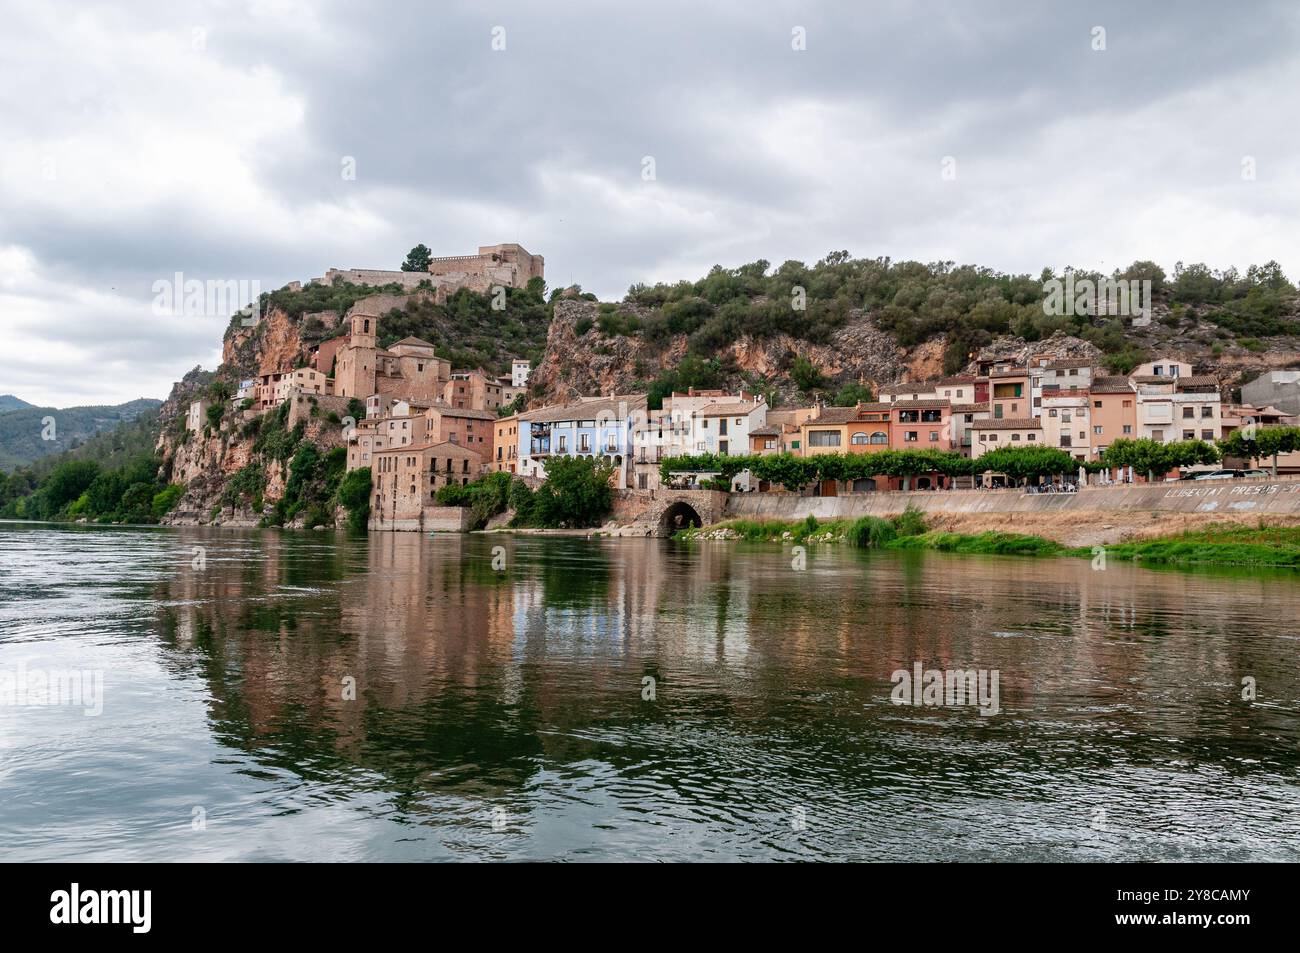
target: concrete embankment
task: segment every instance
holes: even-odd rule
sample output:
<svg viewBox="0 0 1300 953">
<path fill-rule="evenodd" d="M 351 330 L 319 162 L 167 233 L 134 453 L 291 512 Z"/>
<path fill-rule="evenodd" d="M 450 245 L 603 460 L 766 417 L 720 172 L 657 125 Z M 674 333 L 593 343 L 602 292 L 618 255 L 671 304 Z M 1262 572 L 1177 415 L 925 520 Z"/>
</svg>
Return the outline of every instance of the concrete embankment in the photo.
<svg viewBox="0 0 1300 953">
<path fill-rule="evenodd" d="M 798 521 L 812 515 L 820 520 L 851 519 L 867 515 L 886 517 L 899 514 L 910 504 L 924 511 L 932 528 L 965 533 L 990 531 L 1032 533 L 1075 547 L 1180 532 L 1215 523 L 1267 523 L 1275 525 L 1300 525 L 1300 479 L 1205 481 L 1086 488 L 1073 494 L 1031 494 L 1018 490 L 885 492 L 816 497 L 784 493 L 731 494 L 727 504 L 726 517 L 762 520 Z"/>
</svg>

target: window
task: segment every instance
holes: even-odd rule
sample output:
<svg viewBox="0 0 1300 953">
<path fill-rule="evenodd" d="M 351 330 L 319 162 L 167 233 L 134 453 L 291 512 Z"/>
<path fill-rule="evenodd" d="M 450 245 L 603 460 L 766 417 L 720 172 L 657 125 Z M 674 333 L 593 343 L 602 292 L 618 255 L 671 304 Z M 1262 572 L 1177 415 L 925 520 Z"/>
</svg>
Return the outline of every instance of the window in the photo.
<svg viewBox="0 0 1300 953">
<path fill-rule="evenodd" d="M 855 432 L 851 437 L 851 445 L 866 445 L 868 442 L 868 437 L 866 433 L 862 432 Z"/>
<path fill-rule="evenodd" d="M 929 438 L 930 442 L 938 442 L 939 438 L 939 431 L 930 431 Z"/>
<path fill-rule="evenodd" d="M 1132 425 L 1125 424 L 1122 428 L 1123 434 L 1128 435 L 1132 433 Z"/>
<path fill-rule="evenodd" d="M 1190 440 L 1195 439 L 1195 431 L 1191 430 L 1184 430 L 1182 433 L 1182 439 L 1186 440 Z"/>
<path fill-rule="evenodd" d="M 1201 409 L 1201 418 L 1213 418 L 1213 406 L 1203 406 Z"/>
<path fill-rule="evenodd" d="M 1194 419 L 1195 415 L 1195 408 L 1190 406 L 1184 406 L 1182 409 L 1182 415 L 1183 419 Z"/>
<path fill-rule="evenodd" d="M 919 435 L 917 431 L 905 431 L 905 442 L 919 442 Z"/>
<path fill-rule="evenodd" d="M 1093 400 L 1093 407 L 1100 409 L 1102 406 L 1102 401 L 1098 400 Z"/>
<path fill-rule="evenodd" d="M 1096 435 L 1103 435 L 1103 430 L 1102 426 L 1093 426 L 1093 433 Z"/>
<path fill-rule="evenodd" d="M 590 453 L 590 435 L 586 433 L 581 433 L 579 436 L 579 444 L 578 451 L 581 453 Z"/>
<path fill-rule="evenodd" d="M 567 435 L 562 434 L 558 436 L 558 453 L 567 453 Z"/>
<path fill-rule="evenodd" d="M 1036 441 L 1036 433 L 1030 432 L 1027 436 L 1028 441 Z"/>
<path fill-rule="evenodd" d="M 1122 401 L 1122 407 L 1127 409 L 1132 407 L 1132 401 L 1127 399 Z"/>
<path fill-rule="evenodd" d="M 1056 418 L 1058 415 L 1058 410 L 1054 409 L 1049 409 L 1049 418 Z"/>
<path fill-rule="evenodd" d="M 996 442 L 998 439 L 998 434 L 996 432 L 988 434 L 988 440 L 991 442 Z"/>
<path fill-rule="evenodd" d="M 1020 435 L 1018 432 L 1014 432 L 1010 435 L 1010 439 L 1014 442 L 1018 442 L 1020 439 Z"/>
<path fill-rule="evenodd" d="M 809 447 L 826 447 L 833 446 L 837 447 L 841 445 L 841 432 L 834 430 L 828 430 L 816 431 L 809 432 Z"/>
<path fill-rule="evenodd" d="M 883 445 L 888 443 L 888 437 L 885 432 L 875 431 L 871 436 L 870 443 L 874 445 Z"/>
<path fill-rule="evenodd" d="M 1214 433 L 1212 429 L 1205 429 L 1201 431 L 1201 439 L 1208 441 L 1214 439 L 1213 433 Z"/>
<path fill-rule="evenodd" d="M 719 423 L 719 436 L 728 434 L 728 418 L 720 418 Z"/>
</svg>

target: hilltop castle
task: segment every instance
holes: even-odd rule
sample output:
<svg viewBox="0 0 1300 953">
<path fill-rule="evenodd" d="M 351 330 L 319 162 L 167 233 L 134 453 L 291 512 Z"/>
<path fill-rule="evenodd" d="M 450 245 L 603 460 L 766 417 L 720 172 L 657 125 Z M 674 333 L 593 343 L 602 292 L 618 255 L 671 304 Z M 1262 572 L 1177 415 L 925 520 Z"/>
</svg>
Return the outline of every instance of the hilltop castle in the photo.
<svg viewBox="0 0 1300 953">
<path fill-rule="evenodd" d="M 531 278 L 544 278 L 544 257 L 531 254 L 516 242 L 479 247 L 477 255 L 432 258 L 427 272 L 329 268 L 324 276 L 312 279 L 312 284 L 331 284 L 338 278 L 352 283 L 381 286 L 396 283 L 408 290 L 414 290 L 423 280 L 431 283 L 439 299 L 463 287 L 481 293 L 487 293 L 496 285 L 523 288 Z"/>
</svg>

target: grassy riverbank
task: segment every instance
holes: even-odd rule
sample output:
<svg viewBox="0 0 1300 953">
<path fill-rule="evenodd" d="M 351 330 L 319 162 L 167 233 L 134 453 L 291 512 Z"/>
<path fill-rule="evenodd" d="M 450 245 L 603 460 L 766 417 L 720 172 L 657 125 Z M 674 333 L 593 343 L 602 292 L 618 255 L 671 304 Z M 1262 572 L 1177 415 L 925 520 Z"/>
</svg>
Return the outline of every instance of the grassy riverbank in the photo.
<svg viewBox="0 0 1300 953">
<path fill-rule="evenodd" d="M 1226 524 L 1180 534 L 1117 544 L 1105 548 L 1107 558 L 1159 564 L 1186 565 L 1231 565 L 1300 568 L 1300 527 L 1243 526 Z M 1074 550 L 1074 555 L 1091 555 L 1091 550 Z"/>
<path fill-rule="evenodd" d="M 812 518 L 798 522 L 736 520 L 701 529 L 679 532 L 678 539 L 739 539 L 754 542 L 833 543 L 846 542 L 859 547 L 898 550 L 926 549 L 963 554 L 994 555 L 1095 557 L 1095 547 L 1070 547 L 1040 536 L 1003 532 L 987 532 L 971 534 L 929 530 L 921 513 L 912 510 L 891 519 L 866 518 L 820 522 Z M 1300 568 L 1300 527 L 1228 524 L 1224 523 L 1179 533 L 1104 546 L 1107 559 L 1166 565 L 1219 565 Z"/>
</svg>

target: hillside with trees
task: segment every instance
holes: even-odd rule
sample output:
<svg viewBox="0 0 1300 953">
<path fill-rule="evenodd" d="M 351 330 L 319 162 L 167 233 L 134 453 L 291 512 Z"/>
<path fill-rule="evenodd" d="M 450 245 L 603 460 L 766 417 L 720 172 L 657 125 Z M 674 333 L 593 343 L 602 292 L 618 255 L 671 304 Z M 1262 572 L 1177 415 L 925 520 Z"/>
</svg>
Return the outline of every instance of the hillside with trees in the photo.
<svg viewBox="0 0 1300 953">
<path fill-rule="evenodd" d="M 10 472 L 45 458 L 82 447 L 98 435 L 116 431 L 119 426 L 155 412 L 163 401 L 142 398 L 118 405 L 69 407 L 63 409 L 28 406 L 0 413 L 0 471 Z M 107 444 L 95 443 L 97 450 L 112 449 L 112 440 Z M 128 439 L 125 432 L 121 439 Z"/>
<path fill-rule="evenodd" d="M 1152 261 L 1137 261 L 1108 275 L 1082 269 L 1013 275 L 982 266 L 854 258 L 841 250 L 812 265 L 790 260 L 775 268 L 763 260 L 733 268 L 715 267 L 698 280 L 632 286 L 621 302 L 572 301 L 554 324 L 538 383 L 541 395 L 567 397 L 577 393 L 644 390 L 654 397 L 688 386 L 742 388 L 767 395 L 773 404 L 816 399 L 841 403 L 902 379 L 913 380 L 967 371 L 976 357 L 988 353 L 1015 359 L 1041 352 L 1095 360 L 1113 373 L 1125 373 L 1151 357 L 1173 353 L 1219 375 L 1227 387 L 1264 368 L 1300 365 L 1300 308 L 1295 287 L 1274 261 L 1240 271 L 1178 262 L 1169 273 Z M 1143 324 L 1098 305 L 1045 314 L 1049 282 L 1069 276 L 1073 282 L 1150 281 L 1150 322 Z"/>
</svg>

